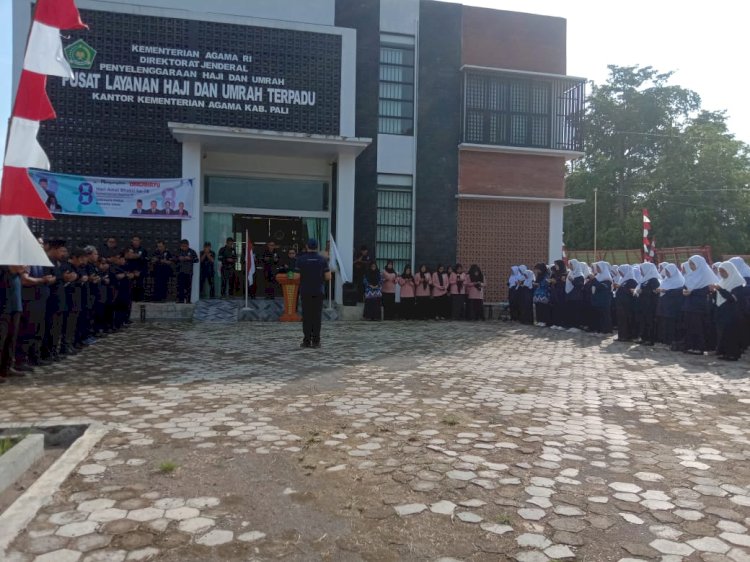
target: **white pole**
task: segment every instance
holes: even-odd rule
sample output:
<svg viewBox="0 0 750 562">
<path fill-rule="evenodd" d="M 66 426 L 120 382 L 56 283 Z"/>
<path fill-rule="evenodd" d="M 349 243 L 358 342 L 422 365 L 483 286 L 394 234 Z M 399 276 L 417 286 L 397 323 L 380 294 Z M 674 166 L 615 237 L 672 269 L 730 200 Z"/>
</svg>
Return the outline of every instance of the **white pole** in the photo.
<svg viewBox="0 0 750 562">
<path fill-rule="evenodd" d="M 598 198 L 598 188 L 595 188 L 594 191 L 594 262 L 598 261 L 597 254 L 597 234 L 598 234 L 597 230 L 598 226 L 597 222 Z"/>
<path fill-rule="evenodd" d="M 245 308 L 248 308 L 249 288 L 249 273 L 251 269 L 251 264 L 249 263 L 249 259 L 251 254 L 250 249 L 248 246 L 249 242 L 249 234 L 247 229 L 245 232 L 245 255 L 246 269 L 244 282 L 245 286 Z"/>
</svg>

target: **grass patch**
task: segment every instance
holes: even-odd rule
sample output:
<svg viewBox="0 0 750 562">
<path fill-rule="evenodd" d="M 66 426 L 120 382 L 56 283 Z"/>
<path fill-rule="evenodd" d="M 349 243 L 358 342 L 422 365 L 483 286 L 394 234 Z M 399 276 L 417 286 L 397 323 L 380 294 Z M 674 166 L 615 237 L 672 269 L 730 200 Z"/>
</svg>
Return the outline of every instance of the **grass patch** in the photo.
<svg viewBox="0 0 750 562">
<path fill-rule="evenodd" d="M 449 426 L 455 426 L 459 424 L 460 422 L 459 418 L 453 415 L 447 415 L 442 419 L 442 423 Z"/>
<path fill-rule="evenodd" d="M 528 389 L 525 387 L 520 387 L 513 389 L 512 393 L 513 392 L 515 394 L 524 394 L 528 392 Z"/>
<path fill-rule="evenodd" d="M 159 472 L 163 474 L 170 474 L 174 472 L 178 468 L 178 464 L 172 461 L 163 461 L 158 468 Z"/>
<path fill-rule="evenodd" d="M 0 456 L 6 453 L 15 445 L 19 442 L 21 438 L 3 437 L 0 441 Z"/>
<path fill-rule="evenodd" d="M 501 514 L 495 517 L 495 521 L 500 524 L 509 525 L 513 522 L 512 521 L 511 517 L 506 514 Z"/>
</svg>

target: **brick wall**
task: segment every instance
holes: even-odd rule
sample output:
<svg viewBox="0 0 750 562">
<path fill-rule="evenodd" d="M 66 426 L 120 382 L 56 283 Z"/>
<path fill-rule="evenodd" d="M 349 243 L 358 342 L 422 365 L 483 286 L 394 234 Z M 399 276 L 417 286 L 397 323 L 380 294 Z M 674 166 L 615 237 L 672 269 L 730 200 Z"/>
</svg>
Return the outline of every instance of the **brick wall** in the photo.
<svg viewBox="0 0 750 562">
<path fill-rule="evenodd" d="M 462 150 L 459 157 L 459 193 L 488 195 L 560 198 L 565 197 L 565 186 L 564 182 L 565 162 L 563 158 L 543 156 L 470 151 Z"/>
<path fill-rule="evenodd" d="M 464 6 L 463 11 L 463 43 L 462 64 L 527 71 L 560 74 L 566 74 L 566 20 L 559 18 Z"/>
<path fill-rule="evenodd" d="M 539 262 L 546 262 L 548 258 L 549 236 L 549 204 L 496 201 L 458 200 L 458 233 L 457 250 L 458 260 L 466 270 L 473 263 L 479 264 L 484 274 L 487 285 L 485 297 L 486 302 L 496 302 L 507 298 L 507 281 L 511 266 L 522 263 L 530 267 Z"/>
</svg>

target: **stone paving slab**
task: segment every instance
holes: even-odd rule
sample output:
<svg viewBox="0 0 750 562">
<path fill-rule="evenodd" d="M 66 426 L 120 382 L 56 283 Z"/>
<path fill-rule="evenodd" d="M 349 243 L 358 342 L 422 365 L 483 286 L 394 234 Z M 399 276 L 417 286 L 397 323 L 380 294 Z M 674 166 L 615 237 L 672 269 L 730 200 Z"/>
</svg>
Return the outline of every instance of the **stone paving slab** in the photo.
<svg viewBox="0 0 750 562">
<path fill-rule="evenodd" d="M 45 423 L 87 418 L 113 427 L 12 545 L 5 559 L 25 562 L 73 560 L 434 560 L 739 561 L 750 560 L 750 366 L 746 360 L 728 366 L 710 357 L 685 356 L 660 349 L 621 346 L 612 340 L 500 323 L 468 323 L 326 324 L 322 350 L 299 350 L 299 326 L 248 324 L 144 324 L 107 338 L 85 353 L 4 386 L 0 422 Z"/>
</svg>

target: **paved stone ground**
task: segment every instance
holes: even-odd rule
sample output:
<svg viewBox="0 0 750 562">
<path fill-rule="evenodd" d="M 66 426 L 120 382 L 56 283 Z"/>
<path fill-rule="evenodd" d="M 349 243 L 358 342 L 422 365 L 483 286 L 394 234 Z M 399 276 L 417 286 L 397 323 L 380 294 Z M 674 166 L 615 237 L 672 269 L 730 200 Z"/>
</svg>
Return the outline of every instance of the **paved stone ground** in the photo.
<svg viewBox="0 0 750 562">
<path fill-rule="evenodd" d="M 494 322 L 478 324 L 363 323 L 326 325 L 323 350 L 299 350 L 299 325 L 136 325 L 56 367 L 4 388 L 0 422 L 29 422 L 88 418 L 112 424 L 112 429 L 13 545 L 11 561 L 234 560 L 515 560 L 522 562 L 575 559 L 590 562 L 649 560 L 723 562 L 750 562 L 750 365 L 746 359 L 733 365 L 656 349 L 629 348 L 608 339 Z"/>
</svg>

